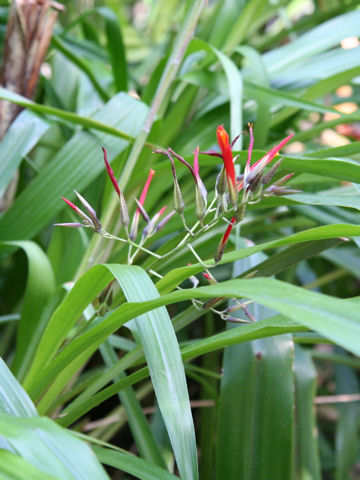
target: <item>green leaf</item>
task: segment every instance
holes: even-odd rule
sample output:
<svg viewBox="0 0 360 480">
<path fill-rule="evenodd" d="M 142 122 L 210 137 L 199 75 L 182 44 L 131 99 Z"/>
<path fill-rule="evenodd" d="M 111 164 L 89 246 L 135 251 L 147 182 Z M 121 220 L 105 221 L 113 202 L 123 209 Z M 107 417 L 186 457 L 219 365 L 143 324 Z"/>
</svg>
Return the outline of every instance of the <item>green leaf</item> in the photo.
<svg viewBox="0 0 360 480">
<path fill-rule="evenodd" d="M 22 306 L 20 322 L 17 329 L 16 353 L 14 359 L 13 370 L 18 379 L 22 380 L 30 365 L 37 346 L 45 327 L 47 319 L 41 317 L 45 306 L 54 292 L 55 286 L 54 275 L 49 261 L 46 255 L 43 251 L 36 243 L 28 241 L 21 242 L 4 242 L 3 245 L 12 245 L 21 248 L 26 254 L 28 261 L 28 276 L 26 290 Z"/>
<path fill-rule="evenodd" d="M 350 191 L 349 194 L 339 194 L 330 192 L 322 192 L 311 194 L 313 193 L 308 194 L 308 193 L 295 194 L 284 197 L 291 202 L 290 204 L 294 203 L 314 205 L 327 205 L 340 206 L 352 208 L 360 210 L 360 194 L 354 190 L 352 195 Z"/>
<path fill-rule="evenodd" d="M 79 367 L 104 340 L 128 320 L 160 306 L 169 304 L 192 298 L 212 298 L 216 297 L 233 298 L 248 298 L 281 313 L 301 326 L 309 328 L 336 342 L 355 354 L 359 354 L 360 350 L 357 340 L 360 330 L 360 321 L 358 315 L 358 307 L 353 301 L 334 298 L 302 289 L 277 280 L 260 278 L 248 280 L 233 280 L 213 286 L 177 291 L 154 300 L 140 303 L 128 303 L 121 306 L 113 312 L 101 323 L 79 337 L 66 347 L 48 367 L 37 373 L 37 378 L 32 381 L 31 390 L 33 394 L 37 395 L 57 376 L 55 381 L 43 399 L 50 395 L 54 398 Z M 186 359 L 238 342 L 238 338 L 230 339 L 227 332 L 219 336 L 214 344 L 207 339 L 197 342 L 196 346 L 186 347 L 183 352 Z M 245 334 L 250 332 L 250 339 L 259 338 L 257 330 L 263 328 L 267 325 L 266 321 L 256 324 L 243 326 L 241 331 Z M 281 330 L 272 329 L 265 336 L 292 331 L 297 326 L 286 324 L 281 329 L 281 322 L 276 324 Z M 93 279 L 95 270 L 104 271 L 105 267 L 97 266 L 90 270 L 81 280 L 84 286 L 88 277 Z M 133 375 L 138 379 L 144 378 L 145 371 L 140 371 Z M 133 383 L 129 377 L 120 383 L 126 386 Z M 116 384 L 108 389 L 116 394 Z"/>
<path fill-rule="evenodd" d="M 180 472 L 188 478 L 197 478 L 196 453 L 196 446 L 191 413 L 186 384 L 180 352 L 170 319 L 164 307 L 142 317 L 142 322 L 137 320 L 137 329 L 142 341 L 160 408 L 171 439 Z M 126 296 L 133 299 L 158 297 L 158 292 L 145 272 L 138 267 L 131 267 L 123 265 L 109 265 L 106 269 L 102 266 L 94 267 L 79 280 L 51 319 L 41 341 L 31 369 L 24 382 L 35 397 L 40 385 L 36 380 L 39 374 L 55 355 L 56 351 L 82 312 L 95 296 L 112 280 L 111 271 L 120 284 Z M 47 409 L 71 374 L 75 365 L 80 365 L 93 349 L 88 344 L 81 354 L 73 357 L 73 361 L 68 363 L 67 367 L 60 372 L 51 388 L 39 404 L 39 412 Z M 97 336 L 97 347 L 107 338 L 105 333 L 105 337 Z M 123 323 L 138 316 L 134 314 L 127 317 Z M 93 327 L 87 334 L 94 332 L 99 327 Z M 104 320 L 99 326 L 104 325 L 108 320 Z M 56 363 L 60 357 L 55 358 Z M 51 363 L 49 369 L 53 368 Z"/>
<path fill-rule="evenodd" d="M 357 427 L 360 416 L 360 407 L 358 402 L 339 403 L 337 407 L 339 416 L 336 428 L 336 465 L 335 480 L 350 479 L 352 470 L 356 464 L 359 448 L 360 441 L 359 434 Z M 336 394 L 358 394 L 359 390 L 359 382 L 356 374 L 349 366 L 335 364 Z M 347 356 L 345 353 L 344 357 L 346 360 Z"/>
<path fill-rule="evenodd" d="M 251 0 L 246 2 L 240 14 L 236 15 L 236 20 L 231 26 L 231 30 L 227 29 L 225 30 L 227 33 L 223 48 L 226 49 L 230 49 L 242 43 L 246 39 L 250 29 L 253 27 L 254 22 L 258 19 L 264 8 L 269 6 L 265 0 Z"/>
<path fill-rule="evenodd" d="M 217 472 L 218 478 L 235 479 L 268 479 L 270 474 L 276 478 L 292 478 L 292 450 L 294 415 L 294 392 L 292 366 L 293 344 L 289 334 L 274 338 L 258 340 L 237 346 L 230 347 L 225 350 L 224 373 L 222 380 L 218 430 Z M 236 351 L 240 346 L 241 350 Z"/>
<path fill-rule="evenodd" d="M 104 7 L 100 7 L 97 11 L 102 15 L 105 20 L 106 26 L 107 47 L 113 75 L 116 92 L 121 91 L 127 91 L 127 68 L 125 50 L 122 33 L 118 18 L 110 8 Z"/>
<path fill-rule="evenodd" d="M 255 100 L 258 106 L 256 120 L 254 127 L 254 147 L 257 148 L 262 147 L 266 144 L 270 126 L 271 116 L 270 110 L 272 99 L 270 98 L 256 96 Z M 241 54 L 250 62 L 251 68 L 251 78 L 254 84 L 259 85 L 266 88 L 270 88 L 269 80 L 265 65 L 259 53 L 254 48 L 247 46 L 240 46 L 235 49 L 236 52 Z M 253 0 L 246 5 L 248 6 L 255 6 L 260 0 Z M 243 75 L 245 76 L 245 71 L 243 71 Z"/>
<path fill-rule="evenodd" d="M 27 393 L 21 386 L 6 365 L 4 361 L 0 358 L 0 413 L 5 413 L 17 417 L 33 417 L 38 415 L 35 407 Z"/>
<path fill-rule="evenodd" d="M 304 331 L 304 327 L 298 325 L 292 321 L 278 315 L 269 319 L 251 324 L 247 324 L 233 329 L 222 332 L 211 337 L 200 340 L 187 347 L 182 350 L 183 359 L 188 360 L 210 352 L 222 349 L 228 346 L 261 338 L 288 333 Z M 76 408 L 70 409 L 66 413 L 58 422 L 63 425 L 68 425 L 74 422 L 85 413 L 93 408 L 105 400 L 116 394 L 119 390 L 135 383 L 147 377 L 149 373 L 146 367 L 132 374 L 125 379 L 118 382 L 106 388 L 91 398 L 77 404 Z"/>
<path fill-rule="evenodd" d="M 0 144 L 0 196 L 4 193 L 16 170 L 19 166 L 23 158 L 32 150 L 44 133 L 48 130 L 49 126 L 47 122 L 28 111 L 24 111 L 18 115 L 6 133 Z"/>
<path fill-rule="evenodd" d="M 291 335 L 282 335 L 274 338 L 265 338 L 244 344 L 234 345 L 225 349 L 223 361 L 223 375 L 221 381 L 221 389 L 218 425 L 217 460 L 216 467 L 219 478 L 236 479 L 240 476 L 246 479 L 258 478 L 266 479 L 271 471 L 275 478 L 290 478 L 292 471 L 293 451 L 291 447 L 293 442 L 294 410 L 293 343 Z M 267 258 L 264 253 L 260 252 L 250 257 L 233 263 L 233 276 L 242 275 L 245 270 L 257 267 L 262 260 Z M 272 311 L 258 304 L 251 304 L 249 310 L 258 322 L 272 315 Z M 247 318 L 241 310 L 231 315 L 242 319 Z M 229 323 L 226 330 L 230 332 L 235 328 Z M 271 436 L 273 441 L 270 443 L 266 440 Z M 240 238 L 239 245 L 243 243 Z"/>
<path fill-rule="evenodd" d="M 296 63 L 300 60 L 319 53 L 336 46 L 340 43 L 342 39 L 351 36 L 360 36 L 360 12 L 356 10 L 352 10 L 329 20 L 315 27 L 289 43 L 281 47 L 271 50 L 263 55 L 264 60 L 268 68 L 270 74 L 277 74 L 287 67 Z"/>
<path fill-rule="evenodd" d="M 342 237 L 360 236 L 360 227 L 356 225 L 342 224 L 334 224 L 308 229 L 289 236 L 254 246 L 236 250 L 224 254 L 220 263 L 221 264 L 231 263 L 235 261 L 249 256 L 261 251 L 302 242 Z M 167 274 L 157 283 L 157 287 L 161 294 L 166 293 L 170 291 L 192 275 L 194 275 L 203 271 L 203 266 L 199 264 L 195 265 L 184 267 L 174 269 Z M 214 261 L 211 260 L 205 263 L 210 266 L 214 265 Z"/>
<path fill-rule="evenodd" d="M 31 418 L 16 418 L 1 414 L 0 417 L 0 434 L 19 455 L 25 459 L 35 467 L 50 475 L 55 471 L 58 477 L 65 480 L 96 478 L 98 480 L 109 478 L 91 450 L 84 442 L 76 438 L 69 432 L 64 429 L 48 418 L 35 417 Z"/>
<path fill-rule="evenodd" d="M 0 220 L 0 240 L 24 239 L 31 238 L 42 228 L 50 223 L 54 217 L 64 206 L 59 196 L 74 198 L 73 188 L 81 191 L 104 170 L 101 148 L 103 144 L 108 150 L 109 162 L 128 146 L 126 141 L 100 133 L 82 131 L 75 134 L 44 168 L 41 172 L 19 196 L 13 205 Z M 137 134 L 147 110 L 143 104 L 122 93 L 121 93 L 111 99 L 109 103 L 99 112 L 95 116 L 95 120 L 108 121 L 117 127 L 121 126 L 130 134 Z M 22 222 L 17 221 L 21 216 Z"/>
<path fill-rule="evenodd" d="M 160 410 L 170 438 L 181 477 L 185 479 L 198 479 L 195 435 L 183 364 L 177 340 L 167 309 L 163 307 L 140 316 L 135 319 L 128 325 L 140 338 L 144 351 Z M 160 296 L 147 273 L 138 267 L 121 265 L 109 265 L 108 267 L 118 281 L 128 301 L 134 301 L 140 298 L 147 300 L 153 299 Z"/>
<path fill-rule="evenodd" d="M 146 461 L 124 451 L 107 449 L 96 446 L 93 449 L 99 460 L 103 463 L 123 471 L 143 480 L 176 480 L 178 477 L 163 469 Z"/>
<path fill-rule="evenodd" d="M 36 103 L 24 97 L 2 87 L 0 87 L 0 98 L 19 105 L 31 111 L 44 115 L 48 115 L 56 117 L 63 121 L 69 122 L 89 129 L 93 129 L 104 132 L 117 137 L 133 142 L 135 141 L 135 135 L 132 135 L 126 132 L 121 131 L 117 128 L 111 125 L 112 114 L 102 116 L 106 120 L 110 119 L 109 124 L 103 122 L 96 119 L 100 115 L 96 114 L 95 118 L 82 116 L 75 113 L 45 105 Z M 131 97 L 128 97 L 128 102 L 132 102 Z M 126 101 L 124 96 L 122 101 Z M 143 112 L 137 112 L 144 115 Z"/>
<path fill-rule="evenodd" d="M 147 461 L 165 468 L 165 462 L 156 443 L 151 431 L 145 415 L 132 387 L 128 387 L 118 393 L 119 400 L 125 410 L 130 428 L 136 445 L 140 455 Z M 111 345 L 109 339 L 100 346 L 100 352 L 108 369 L 114 368 L 120 361 L 116 353 Z M 127 376 L 123 373 L 113 380 L 117 381 Z"/>
<path fill-rule="evenodd" d="M 110 99 L 109 93 L 107 91 L 100 83 L 97 77 L 92 70 L 86 61 L 75 53 L 70 46 L 67 45 L 65 41 L 58 36 L 52 35 L 52 43 L 54 47 L 58 50 L 68 59 L 73 63 L 81 70 L 85 73 L 102 100 L 106 102 Z"/>
<path fill-rule="evenodd" d="M 295 344 L 295 362 L 294 366 L 295 378 L 296 408 L 295 407 L 296 421 L 296 469 L 299 480 L 320 480 L 321 476 L 320 467 L 319 450 L 316 427 L 316 418 L 313 404 L 316 391 L 316 370 L 308 351 Z"/>
<path fill-rule="evenodd" d="M 231 137 L 233 138 L 241 132 L 242 128 L 242 107 L 243 85 L 241 73 L 234 62 L 228 57 L 217 49 L 213 47 L 205 42 L 195 38 L 191 43 L 190 48 L 190 52 L 199 51 L 204 51 L 213 56 L 217 57 L 217 60 L 220 62 L 225 74 L 227 82 L 227 86 L 230 104 L 230 129 Z M 237 143 L 241 146 L 241 136 Z"/>
<path fill-rule="evenodd" d="M 23 458 L 16 455 L 6 450 L 0 450 L 0 475 L 2 480 L 22 480 L 25 478 L 28 480 L 59 480 L 59 477 L 50 474 L 44 473 L 44 471 L 35 467 L 30 463 Z"/>
<path fill-rule="evenodd" d="M 332 247 L 341 241 L 337 239 L 329 239 L 325 240 L 321 240 L 317 241 L 305 242 L 287 247 L 279 252 L 274 254 L 262 262 L 242 274 L 242 276 L 246 276 L 251 272 L 256 272 L 256 277 L 266 277 L 277 274 L 292 267 L 297 264 L 322 252 Z"/>
</svg>

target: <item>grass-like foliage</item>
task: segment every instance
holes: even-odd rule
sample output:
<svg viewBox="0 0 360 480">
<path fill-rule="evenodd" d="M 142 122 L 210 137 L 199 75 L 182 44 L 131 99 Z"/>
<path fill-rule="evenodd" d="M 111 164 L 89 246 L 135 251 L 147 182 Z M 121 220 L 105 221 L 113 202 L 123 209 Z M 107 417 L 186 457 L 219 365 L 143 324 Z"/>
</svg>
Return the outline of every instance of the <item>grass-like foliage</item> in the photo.
<svg viewBox="0 0 360 480">
<path fill-rule="evenodd" d="M 1 257 L 0 346 L 0 477 L 8 479 L 80 479 L 285 480 L 356 479 L 360 470 L 359 400 L 360 336 L 359 284 L 360 260 L 360 114 L 356 112 L 360 93 L 360 11 L 356 2 L 301 0 L 266 2 L 262 0 L 231 1 L 115 1 L 85 2 L 90 9 L 79 11 L 80 2 L 63 2 L 67 9 L 60 9 L 33 100 L 8 87 L 0 87 L 0 120 L 11 104 L 22 108 L 0 141 L 0 253 Z M 4 1 L 0 17 L 3 45 L 10 7 Z M 10 57 L 4 45 L 3 64 Z"/>
</svg>

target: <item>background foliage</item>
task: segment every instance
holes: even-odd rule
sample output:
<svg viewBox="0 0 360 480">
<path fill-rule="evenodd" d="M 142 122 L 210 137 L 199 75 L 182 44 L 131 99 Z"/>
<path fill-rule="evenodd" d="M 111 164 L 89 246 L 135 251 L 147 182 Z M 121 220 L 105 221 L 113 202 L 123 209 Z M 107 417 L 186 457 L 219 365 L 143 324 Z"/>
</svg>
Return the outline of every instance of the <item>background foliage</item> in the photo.
<svg viewBox="0 0 360 480">
<path fill-rule="evenodd" d="M 25 106 L 2 140 L 0 151 L 0 194 L 4 192 L 17 169 L 20 174 L 15 200 L 0 218 L 1 291 L 0 314 L 0 478 L 56 479 L 90 478 L 193 479 L 359 479 L 359 413 L 360 323 L 359 306 L 360 186 L 359 144 L 360 13 L 358 3 L 349 0 L 235 1 L 128 1 L 64 2 L 66 10 L 60 13 L 34 102 L 1 88 L 0 97 Z M 119 219 L 118 202 L 103 167 L 101 145 L 105 148 L 132 213 L 150 168 L 157 170 L 144 205 L 151 216 L 174 200 L 170 160 L 151 151 L 170 147 L 191 162 L 197 144 L 203 151 L 216 147 L 216 127 L 222 123 L 235 138 L 239 169 L 245 165 L 249 140 L 246 124 L 254 122 L 254 161 L 293 131 L 276 178 L 295 172 L 288 185 L 302 193 L 268 198 L 248 206 L 245 219 L 234 229 L 220 265 L 211 270 L 218 283 L 208 286 L 200 258 L 212 269 L 213 256 L 226 225 L 221 222 L 191 242 L 198 256 L 185 246 L 166 256 L 184 238 L 184 226 L 176 215 L 145 246 L 163 258 L 141 253 L 127 266 L 128 248 L 83 229 L 62 229 L 51 224 L 78 220 L 59 197 L 75 200 L 74 188 L 94 206 L 108 232 L 117 231 Z M 254 323 L 240 310 L 230 314 L 246 324 L 224 322 L 205 302 L 221 297 L 221 309 L 234 304 L 233 298 L 247 300 Z M 195 222 L 193 178 L 180 162 L 176 166 L 186 208 L 184 213 L 190 227 Z M 219 158 L 200 155 L 200 175 L 211 193 L 219 171 Z M 8 10 L 7 1 L 0 8 L 0 35 L 4 39 Z M 112 282 L 112 302 L 102 292 Z"/>
</svg>

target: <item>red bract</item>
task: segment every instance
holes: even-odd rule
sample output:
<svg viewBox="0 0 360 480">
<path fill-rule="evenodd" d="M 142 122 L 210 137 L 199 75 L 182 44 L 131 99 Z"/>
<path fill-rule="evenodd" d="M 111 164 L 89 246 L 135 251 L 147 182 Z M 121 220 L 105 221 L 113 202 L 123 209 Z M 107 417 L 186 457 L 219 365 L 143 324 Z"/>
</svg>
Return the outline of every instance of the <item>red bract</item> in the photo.
<svg viewBox="0 0 360 480">
<path fill-rule="evenodd" d="M 233 157 L 231 149 L 231 146 L 229 142 L 229 138 L 228 134 L 222 125 L 217 127 L 217 138 L 218 144 L 221 150 L 227 179 L 230 187 L 230 183 L 235 189 L 236 179 L 235 170 L 233 161 Z"/>
</svg>

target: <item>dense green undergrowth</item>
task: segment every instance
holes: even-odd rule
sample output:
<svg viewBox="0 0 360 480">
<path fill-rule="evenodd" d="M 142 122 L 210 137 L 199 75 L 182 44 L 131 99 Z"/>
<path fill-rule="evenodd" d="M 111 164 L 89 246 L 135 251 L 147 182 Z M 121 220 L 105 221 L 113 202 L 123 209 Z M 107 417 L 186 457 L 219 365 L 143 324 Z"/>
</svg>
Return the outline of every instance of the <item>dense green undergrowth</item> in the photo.
<svg viewBox="0 0 360 480">
<path fill-rule="evenodd" d="M 261 0 L 102 2 L 66 2 L 66 11 L 60 12 L 34 101 L 0 87 L 0 98 L 24 106 L 0 144 L 0 195 L 4 194 L 16 171 L 20 172 L 15 195 L 0 217 L 1 292 L 0 321 L 0 478 L 13 479 L 201 479 L 302 480 L 359 478 L 359 420 L 360 316 L 359 311 L 360 180 L 359 147 L 360 11 L 356 2 L 303 0 L 268 2 Z M 2 43 L 9 9 L 5 1 L 0 9 Z M 102 147 L 110 164 L 104 167 Z M 72 224 L 73 229 L 54 224 Z"/>
</svg>

